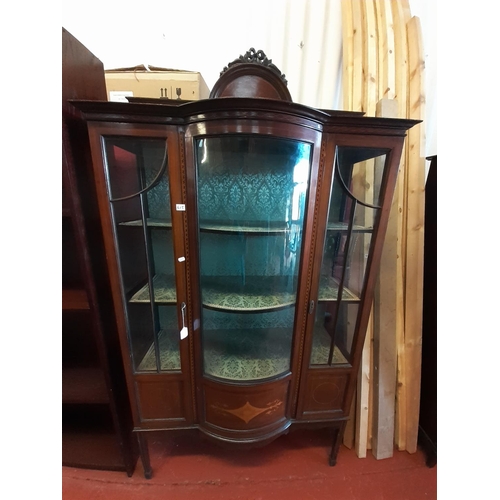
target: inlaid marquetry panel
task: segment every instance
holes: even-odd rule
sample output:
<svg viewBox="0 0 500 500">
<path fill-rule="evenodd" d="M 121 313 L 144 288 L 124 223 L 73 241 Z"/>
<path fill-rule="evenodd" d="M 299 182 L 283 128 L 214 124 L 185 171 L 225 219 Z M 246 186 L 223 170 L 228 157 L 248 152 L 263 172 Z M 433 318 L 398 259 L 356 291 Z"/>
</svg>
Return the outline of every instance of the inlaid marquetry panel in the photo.
<svg viewBox="0 0 500 500">
<path fill-rule="evenodd" d="M 336 375 L 330 369 L 330 373 L 310 371 L 307 378 L 306 388 L 304 397 L 303 414 L 309 417 L 315 414 L 337 412 L 341 412 L 348 379 L 348 374 Z"/>
<path fill-rule="evenodd" d="M 282 421 L 285 417 L 286 406 L 289 381 L 285 379 L 277 382 L 273 382 L 251 387 L 226 386 L 222 384 L 211 383 L 204 385 L 205 401 L 205 413 L 207 423 L 229 430 L 245 430 L 256 429 L 260 427 L 268 427 L 274 423 Z"/>
</svg>

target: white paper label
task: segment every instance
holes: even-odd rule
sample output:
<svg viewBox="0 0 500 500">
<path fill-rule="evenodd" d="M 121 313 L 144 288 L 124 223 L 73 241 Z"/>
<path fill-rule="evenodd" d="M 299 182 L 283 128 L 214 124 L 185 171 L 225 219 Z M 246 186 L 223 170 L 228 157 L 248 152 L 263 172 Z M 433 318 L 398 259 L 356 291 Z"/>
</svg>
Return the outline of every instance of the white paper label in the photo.
<svg viewBox="0 0 500 500">
<path fill-rule="evenodd" d="M 176 211 L 183 211 L 187 210 L 185 208 L 185 204 L 176 204 Z"/>
<path fill-rule="evenodd" d="M 109 100 L 115 102 L 127 102 L 129 101 L 125 98 L 128 97 L 133 97 L 133 91 L 110 91 L 109 94 Z"/>
<path fill-rule="evenodd" d="M 180 332 L 180 338 L 181 340 L 186 338 L 188 335 L 188 329 L 187 327 L 183 327 Z"/>
<path fill-rule="evenodd" d="M 184 262 L 185 261 L 185 257 L 179 257 L 178 260 L 178 262 Z"/>
</svg>

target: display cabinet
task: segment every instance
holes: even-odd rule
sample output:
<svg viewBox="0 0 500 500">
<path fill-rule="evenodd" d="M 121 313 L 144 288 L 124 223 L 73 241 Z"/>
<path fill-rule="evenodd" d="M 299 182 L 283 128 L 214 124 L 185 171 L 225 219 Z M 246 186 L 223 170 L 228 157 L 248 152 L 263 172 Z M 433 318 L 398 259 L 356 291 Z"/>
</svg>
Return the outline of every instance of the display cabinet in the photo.
<svg viewBox="0 0 500 500">
<path fill-rule="evenodd" d="M 62 464 L 68 466 L 126 471 L 131 476 L 138 458 L 137 443 L 132 434 L 133 426 L 111 295 L 111 291 L 103 247 L 103 242 L 92 171 L 87 129 L 79 112 L 66 101 L 71 98 L 106 99 L 106 93 L 103 64 L 63 27 L 62 35 L 62 301 Z"/>
<path fill-rule="evenodd" d="M 365 117 L 360 113 L 318 110 L 291 102 L 283 76 L 261 51 L 233 62 L 216 83 L 210 99 L 188 103 L 116 103 L 74 101 L 87 120 L 106 252 L 133 415 L 146 477 L 151 476 L 146 437 L 152 430 L 197 429 L 217 442 L 240 447 L 262 445 L 298 426 L 331 427 L 334 431 L 329 463 L 334 464 L 353 395 L 387 220 L 405 133 L 416 121 Z"/>
</svg>

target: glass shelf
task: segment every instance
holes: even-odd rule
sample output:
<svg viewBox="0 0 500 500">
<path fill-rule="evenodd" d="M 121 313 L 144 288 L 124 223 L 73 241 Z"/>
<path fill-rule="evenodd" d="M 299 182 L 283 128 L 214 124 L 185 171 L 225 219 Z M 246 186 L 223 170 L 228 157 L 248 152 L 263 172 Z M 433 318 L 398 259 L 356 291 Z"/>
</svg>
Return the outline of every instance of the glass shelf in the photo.
<svg viewBox="0 0 500 500">
<path fill-rule="evenodd" d="M 204 232 L 227 233 L 233 234 L 238 233 L 260 234 L 264 235 L 271 234 L 283 234 L 289 232 L 290 228 L 286 224 L 277 222 L 269 222 L 264 221 L 255 223 L 253 222 L 229 223 L 225 223 L 218 221 L 200 221 L 200 231 Z M 148 227 L 156 227 L 169 229 L 172 228 L 172 222 L 166 219 L 148 218 L 147 223 Z M 120 223 L 121 226 L 142 227 L 142 220 L 134 220 Z"/>
<path fill-rule="evenodd" d="M 338 299 L 339 283 L 337 279 L 329 277 L 323 275 L 320 280 L 320 284 L 318 297 L 318 301 L 337 301 Z M 351 302 L 359 302 L 361 298 L 344 286 L 342 296 L 342 301 Z"/>
<path fill-rule="evenodd" d="M 278 276 L 271 277 L 267 276 L 256 276 L 246 277 L 244 281 L 241 277 L 224 276 L 220 277 L 202 277 L 202 283 L 204 291 L 203 298 L 203 307 L 238 312 L 247 312 L 273 310 L 291 306 L 295 303 L 295 293 L 296 285 L 294 278 Z M 155 293 L 155 302 L 159 304 L 176 304 L 175 282 L 173 276 L 158 273 L 153 280 L 153 285 Z M 149 286 L 145 285 L 129 301 L 133 303 L 150 303 Z M 274 294 L 268 291 L 274 289 Z"/>
<path fill-rule="evenodd" d="M 172 222 L 166 219 L 152 218 L 147 218 L 147 227 L 153 227 L 172 228 Z M 122 222 L 118 225 L 126 226 L 135 227 L 142 227 L 142 220 L 138 219 L 140 220 L 135 220 Z"/>
<path fill-rule="evenodd" d="M 327 231 L 346 231 L 349 229 L 349 225 L 347 223 L 335 222 L 333 223 L 329 222 L 327 226 Z M 358 225 L 353 225 L 353 227 L 352 231 L 355 233 L 368 233 L 373 231 L 373 227 L 364 226 Z"/>
<path fill-rule="evenodd" d="M 203 300 L 204 307 L 228 311 L 245 312 L 272 310 L 292 306 L 295 302 L 294 279 L 290 277 L 274 277 L 256 276 L 246 277 L 244 284 L 241 277 L 222 276 L 224 277 L 201 277 L 204 291 Z M 158 274 L 152 279 L 155 292 L 155 302 L 159 304 L 175 304 L 177 300 L 174 277 L 163 274 Z M 318 301 L 337 301 L 339 285 L 336 279 L 323 276 L 320 283 Z M 130 299 L 130 303 L 150 303 L 149 286 L 145 285 Z M 342 301 L 351 302 L 359 302 L 360 298 L 344 286 Z M 278 290 L 270 294 L 269 290 Z"/>
<path fill-rule="evenodd" d="M 163 274 L 154 275 L 153 282 L 154 294 L 155 302 L 159 304 L 176 304 L 177 300 L 176 293 L 175 280 L 174 276 Z M 148 285 L 147 284 L 134 294 L 130 300 L 131 303 L 151 303 L 150 294 Z"/>
<path fill-rule="evenodd" d="M 246 222 L 241 221 L 241 222 L 234 221 L 231 223 L 225 223 L 218 221 L 202 221 L 200 223 L 200 231 L 205 232 L 234 233 L 267 234 L 283 234 L 290 231 L 290 228 L 285 223 L 279 222 L 254 221 Z"/>
</svg>

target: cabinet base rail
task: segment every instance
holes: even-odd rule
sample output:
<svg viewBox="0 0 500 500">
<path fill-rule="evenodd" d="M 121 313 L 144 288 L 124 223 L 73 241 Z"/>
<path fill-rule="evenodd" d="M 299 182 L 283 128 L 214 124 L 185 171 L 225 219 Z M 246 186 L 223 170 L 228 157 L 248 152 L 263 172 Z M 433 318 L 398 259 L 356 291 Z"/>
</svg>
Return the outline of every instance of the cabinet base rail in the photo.
<svg viewBox="0 0 500 500">
<path fill-rule="evenodd" d="M 287 434 L 291 431 L 302 429 L 311 429 L 330 428 L 332 431 L 331 447 L 328 460 L 331 467 L 336 465 L 337 457 L 343 437 L 344 431 L 349 418 L 345 417 L 334 421 L 294 421 L 287 420 L 282 426 L 270 433 L 258 436 L 253 438 L 231 439 L 216 435 L 198 425 L 159 429 L 147 429 L 135 428 L 134 431 L 137 435 L 140 457 L 143 468 L 145 478 L 150 480 L 153 476 L 153 471 L 150 458 L 148 440 L 153 433 L 191 430 L 200 432 L 202 436 L 222 447 L 232 449 L 238 448 L 243 450 L 253 448 L 257 448 L 265 446 L 281 436 Z"/>
</svg>

